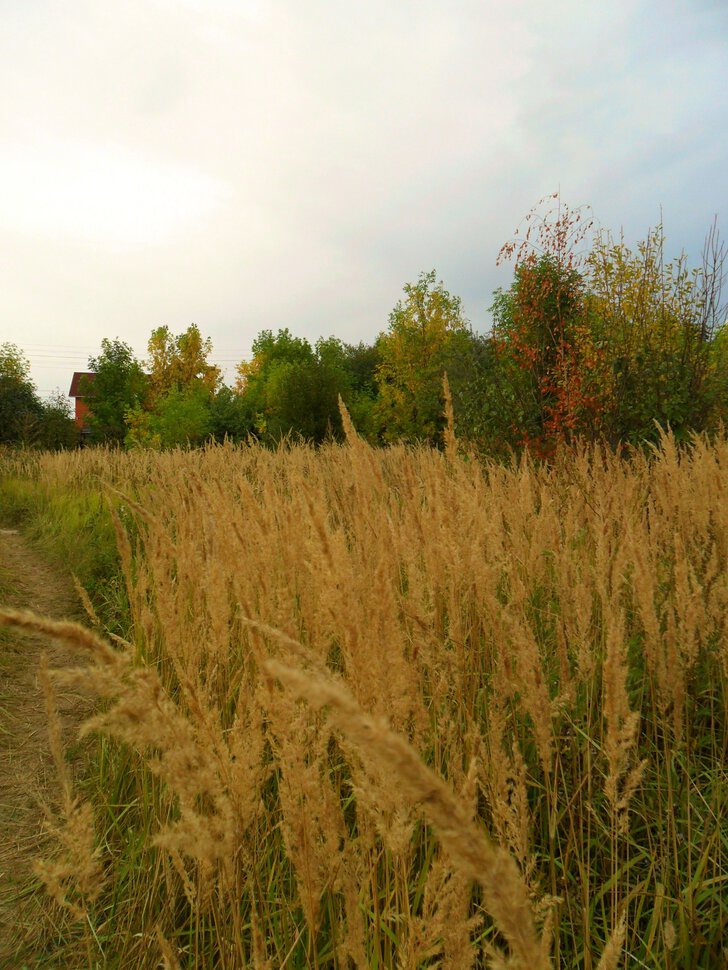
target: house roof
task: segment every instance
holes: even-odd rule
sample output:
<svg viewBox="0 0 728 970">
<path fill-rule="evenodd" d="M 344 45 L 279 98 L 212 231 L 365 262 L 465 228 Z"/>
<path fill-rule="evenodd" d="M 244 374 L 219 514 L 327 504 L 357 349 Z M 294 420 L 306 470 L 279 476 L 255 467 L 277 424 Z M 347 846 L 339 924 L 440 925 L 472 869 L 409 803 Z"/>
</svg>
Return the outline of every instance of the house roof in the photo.
<svg viewBox="0 0 728 970">
<path fill-rule="evenodd" d="M 91 372 L 74 372 L 68 396 L 76 398 L 85 396 L 81 393 L 79 393 L 79 389 L 82 379 L 87 379 L 90 383 L 96 377 L 95 373 Z"/>
</svg>

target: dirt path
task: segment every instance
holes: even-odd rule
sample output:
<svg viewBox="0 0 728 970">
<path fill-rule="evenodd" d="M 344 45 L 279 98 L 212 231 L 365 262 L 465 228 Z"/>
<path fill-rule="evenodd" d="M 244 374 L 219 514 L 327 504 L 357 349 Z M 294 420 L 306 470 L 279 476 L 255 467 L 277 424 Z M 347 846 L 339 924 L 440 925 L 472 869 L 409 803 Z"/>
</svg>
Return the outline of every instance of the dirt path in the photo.
<svg viewBox="0 0 728 970">
<path fill-rule="evenodd" d="M 45 710 L 37 679 L 39 658 L 43 651 L 48 653 L 50 667 L 73 665 L 75 659 L 66 649 L 43 638 L 0 629 L 0 968 L 46 966 L 37 950 L 40 936 L 40 915 L 36 882 L 31 867 L 43 843 L 41 803 L 52 803 L 55 780 L 48 748 Z M 0 529 L 0 604 L 16 608 L 25 608 L 55 619 L 79 617 L 78 601 L 71 580 L 49 566 L 16 530 Z M 76 693 L 59 691 L 59 706 L 65 727 L 66 738 L 71 738 L 89 706 Z"/>
</svg>

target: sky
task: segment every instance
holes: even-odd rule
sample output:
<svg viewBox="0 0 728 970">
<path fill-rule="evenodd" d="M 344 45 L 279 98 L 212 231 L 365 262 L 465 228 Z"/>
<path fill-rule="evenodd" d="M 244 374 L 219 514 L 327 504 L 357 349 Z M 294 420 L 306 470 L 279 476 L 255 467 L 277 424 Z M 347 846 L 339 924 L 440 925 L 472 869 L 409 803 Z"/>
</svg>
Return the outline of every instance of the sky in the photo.
<svg viewBox="0 0 728 970">
<path fill-rule="evenodd" d="M 84 370 L 105 337 L 123 339 L 143 358 L 151 330 L 164 324 L 177 334 L 195 322 L 213 344 L 212 360 L 223 367 L 229 382 L 260 330 L 285 328 L 314 342 L 320 336 L 370 342 L 384 329 L 405 285 L 433 267 L 451 293 L 459 295 L 474 330 L 488 331 L 493 289 L 510 284 L 512 267 L 495 265 L 499 249 L 539 199 L 557 191 L 568 206 L 590 205 L 598 224 L 636 243 L 663 217 L 669 257 L 684 250 L 695 263 L 713 217 L 728 234 L 728 4 L 723 0 L 549 0 L 123 0 L 0 0 L 0 338 L 23 349 L 41 397 L 68 389 L 73 370 Z"/>
</svg>

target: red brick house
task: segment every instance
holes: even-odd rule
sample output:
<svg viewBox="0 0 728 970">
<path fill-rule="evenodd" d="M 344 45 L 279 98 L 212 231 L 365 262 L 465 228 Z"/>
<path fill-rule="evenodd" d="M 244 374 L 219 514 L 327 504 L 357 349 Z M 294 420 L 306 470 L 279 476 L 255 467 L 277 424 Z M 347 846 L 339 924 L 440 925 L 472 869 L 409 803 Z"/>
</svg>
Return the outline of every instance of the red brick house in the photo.
<svg viewBox="0 0 728 970">
<path fill-rule="evenodd" d="M 88 386 L 95 379 L 95 374 L 91 372 L 74 372 L 69 392 L 69 396 L 75 398 L 75 423 L 82 436 L 87 436 L 90 432 L 88 421 L 90 414 L 89 408 L 84 399 L 84 385 Z"/>
</svg>

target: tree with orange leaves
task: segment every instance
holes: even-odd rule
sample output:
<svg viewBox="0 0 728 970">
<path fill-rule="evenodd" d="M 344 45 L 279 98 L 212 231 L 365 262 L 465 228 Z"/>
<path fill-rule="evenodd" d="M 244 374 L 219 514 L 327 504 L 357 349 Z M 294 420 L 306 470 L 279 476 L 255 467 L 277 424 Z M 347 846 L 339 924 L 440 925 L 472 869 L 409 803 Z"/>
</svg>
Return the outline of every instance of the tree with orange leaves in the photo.
<svg viewBox="0 0 728 970">
<path fill-rule="evenodd" d="M 537 207 L 525 218 L 525 231 L 517 230 L 514 239 L 502 246 L 497 263 L 513 258 L 515 265 L 515 281 L 507 292 L 497 291 L 492 309 L 494 315 L 493 346 L 498 362 L 495 378 L 514 443 L 528 447 L 541 457 L 548 457 L 559 443 L 581 436 L 598 437 L 611 389 L 609 365 L 590 316 L 585 290 L 583 245 L 593 227 L 593 220 L 561 203 L 557 194 L 543 201 L 556 200 L 556 205 L 540 216 Z"/>
</svg>

